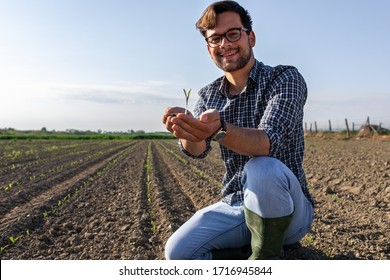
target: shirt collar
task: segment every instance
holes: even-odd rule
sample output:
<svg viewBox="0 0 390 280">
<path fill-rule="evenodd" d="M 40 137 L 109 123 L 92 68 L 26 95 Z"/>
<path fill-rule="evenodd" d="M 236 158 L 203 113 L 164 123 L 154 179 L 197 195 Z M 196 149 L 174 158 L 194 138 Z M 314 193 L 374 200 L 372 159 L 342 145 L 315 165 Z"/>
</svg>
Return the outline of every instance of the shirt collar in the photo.
<svg viewBox="0 0 390 280">
<path fill-rule="evenodd" d="M 247 86 L 246 86 L 241 94 L 245 93 L 248 85 L 248 82 L 255 82 L 257 85 L 260 79 L 261 68 L 262 68 L 264 64 L 263 63 L 258 61 L 256 59 L 253 67 L 249 75 L 247 83 Z M 223 76 L 219 89 L 220 94 L 226 97 L 231 98 L 232 98 L 228 93 L 229 82 L 228 81 L 226 77 L 227 76 Z"/>
<path fill-rule="evenodd" d="M 249 79 L 258 84 L 260 79 L 261 73 L 261 71 L 264 65 L 263 63 L 258 61 L 259 60 L 255 60 L 255 63 L 249 75 Z"/>
</svg>

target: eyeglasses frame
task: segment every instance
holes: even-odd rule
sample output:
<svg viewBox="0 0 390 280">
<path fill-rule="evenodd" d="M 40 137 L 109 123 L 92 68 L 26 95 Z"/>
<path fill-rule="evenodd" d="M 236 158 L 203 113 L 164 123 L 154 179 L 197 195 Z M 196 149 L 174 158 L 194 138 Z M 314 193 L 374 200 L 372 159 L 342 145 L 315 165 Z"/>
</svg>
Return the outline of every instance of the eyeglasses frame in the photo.
<svg viewBox="0 0 390 280">
<path fill-rule="evenodd" d="M 230 43 L 236 42 L 240 40 L 242 36 L 241 31 L 247 32 L 247 34 L 250 30 L 244 27 L 238 27 L 236 28 L 232 28 L 230 29 L 226 32 L 222 34 L 214 34 L 210 36 L 205 38 L 205 40 L 209 47 L 214 48 L 219 47 L 221 45 L 223 36 L 227 41 L 232 42 Z M 234 41 L 230 41 L 227 37 L 226 34 L 234 30 L 239 30 L 240 32 L 240 37 L 239 39 Z M 221 41 L 218 45 L 212 46 L 208 40 L 210 38 L 214 36 L 219 36 L 221 37 Z"/>
</svg>

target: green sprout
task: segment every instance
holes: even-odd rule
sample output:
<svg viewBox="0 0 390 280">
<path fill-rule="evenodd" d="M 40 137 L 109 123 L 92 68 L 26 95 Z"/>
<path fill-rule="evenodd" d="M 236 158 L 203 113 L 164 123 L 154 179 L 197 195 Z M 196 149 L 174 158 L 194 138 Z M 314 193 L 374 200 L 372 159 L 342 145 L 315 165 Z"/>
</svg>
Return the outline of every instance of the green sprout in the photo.
<svg viewBox="0 0 390 280">
<path fill-rule="evenodd" d="M 5 246 L 0 248 L 0 254 L 8 247 L 10 246 L 8 245 Z"/>
<path fill-rule="evenodd" d="M 9 236 L 9 240 L 13 243 L 11 244 L 15 244 L 17 240 L 21 238 L 21 236 L 15 237 L 15 239 L 12 235 L 10 238 Z"/>
<path fill-rule="evenodd" d="M 184 88 L 183 91 L 186 99 L 185 112 L 186 115 L 188 111 L 188 103 L 190 95 L 192 89 L 191 89 L 187 92 Z"/>
</svg>

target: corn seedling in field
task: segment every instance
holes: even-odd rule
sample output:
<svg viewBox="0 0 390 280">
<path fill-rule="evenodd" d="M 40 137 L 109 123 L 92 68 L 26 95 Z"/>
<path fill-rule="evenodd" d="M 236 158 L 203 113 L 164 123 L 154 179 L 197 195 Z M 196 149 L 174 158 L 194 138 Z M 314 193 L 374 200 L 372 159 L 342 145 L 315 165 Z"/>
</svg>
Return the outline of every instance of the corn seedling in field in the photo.
<svg viewBox="0 0 390 280">
<path fill-rule="evenodd" d="M 15 237 L 11 236 L 9 239 L 13 245 L 14 244 L 15 244 L 17 240 L 21 238 L 21 236 Z"/>
<path fill-rule="evenodd" d="M 151 145 L 149 142 L 147 153 L 147 159 L 145 165 L 146 174 L 147 178 L 147 193 L 148 205 L 151 205 L 151 175 L 150 177 L 151 169 Z"/>
<path fill-rule="evenodd" d="M 152 184 L 151 175 L 152 169 L 151 171 L 152 165 L 152 159 L 151 161 L 152 154 L 151 147 L 151 143 L 149 143 L 147 151 L 147 157 L 145 165 L 146 174 L 147 180 L 146 185 L 147 183 L 147 196 L 148 206 L 150 207 L 149 211 L 150 219 L 151 231 L 154 235 L 156 231 L 157 222 L 154 219 L 154 212 L 152 203 L 151 188 Z"/>
<path fill-rule="evenodd" d="M 5 245 L 7 246 L 0 247 L 0 255 L 8 246 L 9 248 L 9 245 Z"/>
</svg>

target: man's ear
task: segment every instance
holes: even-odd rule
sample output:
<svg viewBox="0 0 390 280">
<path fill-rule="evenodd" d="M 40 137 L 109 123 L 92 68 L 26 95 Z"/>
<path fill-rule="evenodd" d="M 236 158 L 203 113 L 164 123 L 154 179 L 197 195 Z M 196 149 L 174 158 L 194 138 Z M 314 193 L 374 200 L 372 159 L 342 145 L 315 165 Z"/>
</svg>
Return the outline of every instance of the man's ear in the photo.
<svg viewBox="0 0 390 280">
<path fill-rule="evenodd" d="M 252 48 L 255 46 L 256 42 L 256 37 L 254 31 L 251 31 L 249 35 L 249 41 Z"/>
</svg>

